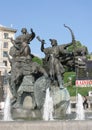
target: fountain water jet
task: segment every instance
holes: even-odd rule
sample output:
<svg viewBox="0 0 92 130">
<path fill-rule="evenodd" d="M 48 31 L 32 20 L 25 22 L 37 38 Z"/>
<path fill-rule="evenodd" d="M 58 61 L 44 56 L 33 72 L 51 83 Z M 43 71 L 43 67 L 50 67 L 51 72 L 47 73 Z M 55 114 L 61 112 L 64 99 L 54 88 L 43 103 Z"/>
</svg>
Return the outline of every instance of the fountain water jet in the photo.
<svg viewBox="0 0 92 130">
<path fill-rule="evenodd" d="M 78 93 L 77 98 L 76 111 L 76 119 L 74 120 L 84 120 L 85 118 L 84 110 L 83 105 L 83 100 L 82 96 Z"/>
<path fill-rule="evenodd" d="M 67 109 L 66 114 L 71 114 L 71 104 L 70 101 Z"/>
<path fill-rule="evenodd" d="M 3 120 L 6 121 L 13 121 L 13 120 L 11 116 L 11 110 L 10 97 L 10 93 L 9 89 L 7 89 L 7 93 L 4 106 L 4 115 Z"/>
<path fill-rule="evenodd" d="M 46 91 L 46 96 L 44 105 L 43 118 L 45 121 L 52 120 L 53 120 L 53 112 L 54 110 L 53 105 L 53 101 L 51 96 L 50 95 L 49 87 Z"/>
</svg>

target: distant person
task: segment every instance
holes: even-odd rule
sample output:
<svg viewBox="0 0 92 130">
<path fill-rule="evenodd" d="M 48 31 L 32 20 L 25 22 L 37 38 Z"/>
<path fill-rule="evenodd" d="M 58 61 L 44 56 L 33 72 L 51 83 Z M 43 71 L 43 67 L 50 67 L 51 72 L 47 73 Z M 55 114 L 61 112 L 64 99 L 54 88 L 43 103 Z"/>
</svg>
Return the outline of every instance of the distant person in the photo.
<svg viewBox="0 0 92 130">
<path fill-rule="evenodd" d="M 84 109 L 88 108 L 88 105 L 87 98 L 88 97 L 84 96 L 84 100 L 83 105 Z"/>
</svg>

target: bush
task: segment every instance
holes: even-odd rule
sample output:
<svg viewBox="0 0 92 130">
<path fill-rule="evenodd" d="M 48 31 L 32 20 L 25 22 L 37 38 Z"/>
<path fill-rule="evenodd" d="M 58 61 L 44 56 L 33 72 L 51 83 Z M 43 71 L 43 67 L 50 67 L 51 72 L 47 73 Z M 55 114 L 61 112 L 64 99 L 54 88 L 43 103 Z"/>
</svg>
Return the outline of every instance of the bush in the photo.
<svg viewBox="0 0 92 130">
<path fill-rule="evenodd" d="M 42 65 L 42 59 L 38 58 L 39 57 L 36 57 L 32 58 L 33 63 L 34 62 L 36 62 L 41 65 Z"/>
<path fill-rule="evenodd" d="M 75 72 L 65 72 L 64 77 L 64 81 L 65 85 L 66 83 L 70 82 L 72 83 L 68 85 L 68 86 L 66 87 L 75 85 L 75 79 L 76 77 Z"/>
<path fill-rule="evenodd" d="M 87 96 L 89 91 L 92 91 L 92 87 L 82 87 L 70 86 L 72 87 L 67 87 L 68 90 L 70 94 L 70 96 L 75 96 L 79 93 L 83 96 Z"/>
</svg>

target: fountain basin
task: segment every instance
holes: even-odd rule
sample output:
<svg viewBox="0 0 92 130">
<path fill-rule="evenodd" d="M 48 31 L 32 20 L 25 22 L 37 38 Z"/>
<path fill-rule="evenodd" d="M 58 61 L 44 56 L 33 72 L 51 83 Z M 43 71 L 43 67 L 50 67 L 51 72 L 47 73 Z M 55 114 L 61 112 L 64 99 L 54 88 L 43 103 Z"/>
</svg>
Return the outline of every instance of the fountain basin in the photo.
<svg viewBox="0 0 92 130">
<path fill-rule="evenodd" d="M 57 120 L 59 121 L 48 121 L 50 122 L 46 121 L 30 121 L 32 122 L 28 121 L 27 122 L 25 121 L 19 121 L 9 122 L 5 122 L 1 121 L 0 124 L 0 130 L 17 130 L 15 129 L 20 130 L 61 130 L 59 129 L 66 130 L 92 130 L 92 121 L 88 120 L 90 121 L 61 121 Z"/>
</svg>

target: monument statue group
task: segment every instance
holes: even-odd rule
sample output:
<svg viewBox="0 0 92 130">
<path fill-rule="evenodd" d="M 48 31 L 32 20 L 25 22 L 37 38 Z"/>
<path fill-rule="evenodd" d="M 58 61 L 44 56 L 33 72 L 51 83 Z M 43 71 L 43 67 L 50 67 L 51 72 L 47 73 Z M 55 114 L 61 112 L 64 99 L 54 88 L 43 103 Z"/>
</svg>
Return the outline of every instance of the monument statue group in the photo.
<svg viewBox="0 0 92 130">
<path fill-rule="evenodd" d="M 9 78 L 9 82 L 10 90 L 12 94 L 11 105 L 11 110 L 13 118 L 16 119 L 20 118 L 27 119 L 42 119 L 43 111 L 43 107 L 46 95 L 46 91 L 48 87 L 49 88 L 51 96 L 53 100 L 53 104 L 54 108 L 53 117 L 58 118 L 62 117 L 65 113 L 69 104 L 70 98 L 69 94 L 67 90 L 64 86 L 63 75 L 65 72 L 65 68 L 66 66 L 74 70 L 75 68 L 76 57 L 86 56 L 86 51 L 85 49 L 79 50 L 76 49 L 76 42 L 72 31 L 68 26 L 64 25 L 64 27 L 68 28 L 70 30 L 72 37 L 72 42 L 67 44 L 58 45 L 58 43 L 56 39 L 49 39 L 50 43 L 51 43 L 51 47 L 49 47 L 45 48 L 45 40 L 39 38 L 41 37 L 37 36 L 36 35 L 32 28 L 29 33 L 26 28 L 22 28 L 21 33 L 23 33 L 14 39 L 10 38 L 10 39 L 12 43 L 12 47 L 10 48 L 9 55 L 8 57 L 11 65 L 11 70 Z M 38 64 L 37 62 L 33 62 L 32 58 L 35 56 L 31 54 L 31 50 L 29 46 L 30 42 L 35 38 L 37 38 L 37 39 L 41 44 L 41 50 L 45 55 L 45 56 L 43 60 L 43 65 Z M 69 52 L 67 48 L 72 45 L 73 45 L 74 48 L 72 52 Z"/>
</svg>

